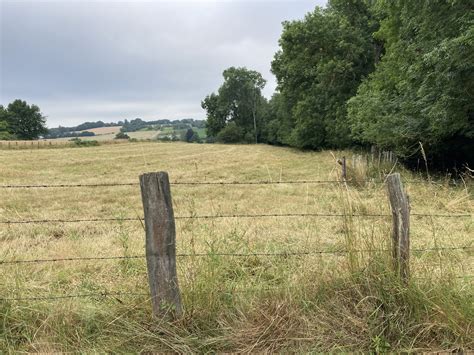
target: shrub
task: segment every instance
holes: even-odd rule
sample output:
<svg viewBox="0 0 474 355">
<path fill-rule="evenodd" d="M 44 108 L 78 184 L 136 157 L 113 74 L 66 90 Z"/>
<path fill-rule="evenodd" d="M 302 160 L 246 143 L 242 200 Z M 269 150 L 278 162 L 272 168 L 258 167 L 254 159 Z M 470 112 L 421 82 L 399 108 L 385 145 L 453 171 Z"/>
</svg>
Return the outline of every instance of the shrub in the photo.
<svg viewBox="0 0 474 355">
<path fill-rule="evenodd" d="M 69 140 L 73 145 L 74 146 L 79 147 L 98 146 L 100 145 L 98 141 L 94 140 L 88 140 L 84 141 L 79 138 L 74 138 Z"/>
<path fill-rule="evenodd" d="M 230 122 L 218 133 L 217 137 L 217 141 L 223 143 L 237 143 L 242 141 L 244 133 L 242 129 L 241 128 L 237 126 L 235 122 Z"/>
<path fill-rule="evenodd" d="M 118 132 L 115 137 L 114 139 L 130 139 L 130 138 L 126 133 L 122 132 Z"/>
</svg>

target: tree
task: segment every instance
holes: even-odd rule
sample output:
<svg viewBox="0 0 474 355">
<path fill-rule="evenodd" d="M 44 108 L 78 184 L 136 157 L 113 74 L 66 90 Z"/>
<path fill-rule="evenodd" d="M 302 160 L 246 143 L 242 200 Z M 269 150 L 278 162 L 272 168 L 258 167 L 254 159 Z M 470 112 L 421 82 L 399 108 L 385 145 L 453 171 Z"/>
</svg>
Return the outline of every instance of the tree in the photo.
<svg viewBox="0 0 474 355">
<path fill-rule="evenodd" d="M 349 125 L 347 121 L 346 101 L 354 95 L 361 80 L 373 70 L 375 58 L 374 53 L 374 40 L 371 35 L 377 25 L 370 10 L 369 2 L 362 0 L 330 0 L 326 9 L 317 8 L 302 20 L 283 23 L 284 28 L 279 43 L 281 48 L 276 54 L 272 64 L 272 71 L 276 75 L 278 84 L 280 107 L 285 107 L 286 117 L 275 116 L 285 128 L 276 136 L 280 143 L 293 145 L 302 148 L 317 149 L 327 147 L 345 147 L 351 143 Z"/>
<path fill-rule="evenodd" d="M 223 71 L 224 82 L 218 90 L 217 94 L 213 93 L 209 95 L 202 101 L 201 106 L 207 111 L 207 123 L 206 127 L 208 136 L 216 136 L 231 122 L 235 122 L 233 123 L 243 131 L 242 138 L 249 133 L 258 141 L 258 137 L 262 130 L 261 123 L 263 112 L 260 112 L 263 106 L 266 102 L 261 93 L 266 83 L 261 74 L 255 71 L 244 68 L 239 68 L 231 67 Z"/>
<path fill-rule="evenodd" d="M 1 104 L 0 107 L 0 140 L 8 140 L 16 138 L 10 133 L 9 125 L 8 112 Z"/>
<path fill-rule="evenodd" d="M 215 137 L 226 125 L 227 117 L 227 108 L 222 104 L 218 95 L 213 93 L 205 97 L 201 104 L 202 108 L 206 110 L 207 115 L 206 128 L 207 136 Z"/>
<path fill-rule="evenodd" d="M 199 137 L 195 131 L 191 128 L 188 128 L 184 134 L 183 136 L 183 140 L 189 143 L 199 141 Z"/>
<path fill-rule="evenodd" d="M 393 150 L 401 157 L 408 160 L 422 158 L 419 143 L 423 145 L 425 153 L 434 165 L 447 167 L 474 162 L 474 34 L 472 6 L 466 1 L 436 0 L 398 1 L 379 0 L 378 5 L 385 13 L 380 29 L 375 35 L 379 40 L 384 41 L 385 53 L 375 71 L 360 87 L 357 94 L 349 103 L 349 115 L 353 138 L 364 144 L 374 144 L 382 148 Z"/>
<path fill-rule="evenodd" d="M 8 125 L 10 134 L 14 135 L 19 139 L 23 139 L 27 140 L 36 139 L 41 135 L 46 133 L 47 129 L 45 125 L 45 118 L 41 113 L 39 107 L 35 105 L 29 105 L 24 101 L 18 99 L 8 105 L 7 109 L 0 113 L 1 116 L 6 117 L 6 121 Z"/>
</svg>

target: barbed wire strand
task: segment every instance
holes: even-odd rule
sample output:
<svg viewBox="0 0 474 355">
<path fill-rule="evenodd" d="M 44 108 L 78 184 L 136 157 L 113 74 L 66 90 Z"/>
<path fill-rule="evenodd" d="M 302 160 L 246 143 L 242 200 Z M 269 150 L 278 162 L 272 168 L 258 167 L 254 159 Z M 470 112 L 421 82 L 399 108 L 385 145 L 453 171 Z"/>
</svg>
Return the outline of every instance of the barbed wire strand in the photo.
<svg viewBox="0 0 474 355">
<path fill-rule="evenodd" d="M 198 181 L 193 182 L 179 181 L 171 182 L 170 185 L 261 185 L 284 184 L 336 184 L 343 183 L 343 181 L 333 180 L 297 180 L 295 181 L 247 181 L 249 182 L 241 181 L 208 181 L 210 182 L 202 181 L 198 182 Z M 103 187 L 126 186 L 139 186 L 139 182 L 128 182 L 126 183 L 104 183 L 82 184 L 49 184 L 27 185 L 0 185 L 0 188 L 16 189 L 41 188 L 60 188 L 83 187 Z"/>
<path fill-rule="evenodd" d="M 76 294 L 56 295 L 52 295 L 36 297 L 22 297 L 0 298 L 0 301 L 54 301 L 77 298 L 104 298 L 111 297 L 115 298 L 127 296 L 145 296 L 151 299 L 151 295 L 148 293 L 120 292 L 110 292 L 107 291 L 99 293 Z M 284 287 L 271 287 L 238 289 L 224 290 L 220 289 L 216 292 L 222 293 L 233 294 L 259 292 L 269 292 L 297 290 L 305 290 L 304 288 L 293 286 L 288 286 Z M 459 276 L 452 276 L 457 279 L 473 279 L 474 275 L 457 275 Z M 429 279 L 427 278 L 416 278 L 419 279 Z"/>
<path fill-rule="evenodd" d="M 291 180 L 287 181 L 176 181 L 169 183 L 172 185 L 186 185 L 190 186 L 197 185 L 273 185 L 296 184 L 337 184 L 350 183 L 351 180 Z M 116 182 L 111 183 L 99 183 L 57 184 L 35 184 L 13 185 L 15 184 L 0 185 L 0 189 L 19 189 L 42 188 L 70 188 L 93 187 L 105 187 L 128 186 L 139 186 L 139 182 L 126 182 L 122 183 Z M 417 180 L 406 180 L 405 183 L 413 184 L 442 185 L 446 184 L 446 182 L 427 181 Z M 372 180 L 362 180 L 362 182 L 369 183 L 384 184 L 386 181 Z M 456 186 L 463 186 L 463 183 L 458 183 L 448 182 L 448 184 Z"/>
<path fill-rule="evenodd" d="M 52 300 L 56 300 L 72 298 L 90 298 L 99 297 L 103 298 L 108 297 L 112 297 L 135 296 L 146 296 L 150 297 L 150 293 L 139 293 L 117 292 L 103 292 L 99 293 L 76 294 L 60 295 L 55 295 L 36 297 L 30 297 L 8 298 L 0 298 L 0 301 L 25 301 Z"/>
<path fill-rule="evenodd" d="M 333 213 L 288 213 L 286 214 L 243 214 L 221 215 L 201 215 L 179 216 L 174 217 L 176 220 L 183 219 L 208 219 L 231 218 L 259 218 L 282 217 L 365 217 L 369 218 L 376 217 L 392 217 L 388 214 L 355 214 Z M 143 221 L 143 217 L 127 217 L 119 218 L 112 217 L 108 218 L 98 218 L 76 219 L 54 219 L 32 220 L 12 220 L 0 221 L 0 224 L 31 224 L 54 223 L 70 223 L 93 222 L 105 222 L 116 221 L 120 222 L 131 221 Z M 409 215 L 416 217 L 452 218 L 460 218 L 473 217 L 473 214 L 434 214 L 412 213 Z"/>
<path fill-rule="evenodd" d="M 364 249 L 362 250 L 354 250 L 350 251 L 346 250 L 330 250 L 308 251 L 271 252 L 239 253 L 232 253 L 228 252 L 224 253 L 180 253 L 176 254 L 176 257 L 209 257 L 220 256 L 239 257 L 262 256 L 268 257 L 275 256 L 283 257 L 307 255 L 330 254 L 345 254 L 354 253 L 377 252 L 389 252 L 392 250 L 386 249 Z M 0 260 L 0 265 L 7 264 L 43 263 L 50 262 L 77 261 L 105 260 L 136 259 L 145 258 L 147 255 L 141 254 L 142 255 L 120 256 L 77 257 L 63 258 L 41 259 L 17 260 Z M 410 252 L 448 251 L 459 250 L 474 250 L 474 246 L 456 246 L 452 247 L 422 248 L 411 249 Z"/>
</svg>

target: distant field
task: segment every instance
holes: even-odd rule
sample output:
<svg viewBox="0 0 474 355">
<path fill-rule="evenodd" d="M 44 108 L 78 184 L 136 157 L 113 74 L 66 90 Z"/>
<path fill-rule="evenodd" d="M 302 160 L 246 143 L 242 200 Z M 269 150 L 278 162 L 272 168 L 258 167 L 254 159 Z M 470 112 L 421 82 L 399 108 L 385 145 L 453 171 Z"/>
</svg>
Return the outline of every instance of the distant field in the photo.
<svg viewBox="0 0 474 355">
<path fill-rule="evenodd" d="M 474 282 L 465 275 L 474 275 L 473 249 L 455 249 L 459 246 L 473 246 L 474 227 L 472 185 L 453 187 L 446 184 L 408 183 L 421 177 L 395 167 L 401 173 L 411 200 L 413 214 L 445 215 L 470 214 L 468 218 L 411 217 L 412 281 L 405 287 L 391 274 L 390 243 L 391 217 L 384 185 L 372 183 L 360 186 L 325 183 L 262 185 L 172 185 L 174 216 L 294 214 L 312 214 L 316 216 L 196 219 L 177 219 L 177 253 L 191 256 L 178 258 L 178 273 L 185 313 L 183 318 L 174 322 L 152 318 L 144 258 L 3 264 L 0 279 L 0 298 L 17 298 L 21 300 L 0 300 L 0 348 L 6 352 L 120 352 L 278 352 L 359 351 L 368 352 L 473 349 Z M 172 182 L 336 181 L 341 168 L 334 159 L 352 152 L 307 152 L 263 145 L 220 145 L 152 142 L 119 144 L 77 149 L 0 150 L 0 185 L 59 184 L 137 183 L 140 173 L 167 170 Z M 144 231 L 141 222 L 123 221 L 63 223 L 0 224 L 0 261 L 143 255 Z M 136 217 L 143 215 L 139 184 L 133 186 L 9 189 L 0 190 L 0 221 L 45 220 L 65 220 Z M 21 298 L 90 294 L 100 295 L 49 300 L 25 300 Z M 106 297 L 105 292 L 131 293 L 123 296 Z M 157 133 L 145 131 L 130 133 L 131 137 Z M 392 167 L 379 167 L 376 173 L 388 172 Z M 439 246 L 448 250 L 421 252 Z M 309 255 L 290 255 L 297 250 Z"/>
<path fill-rule="evenodd" d="M 103 127 L 90 129 L 79 131 L 81 132 L 86 131 L 95 133 L 97 135 L 103 135 L 114 134 L 114 135 L 119 132 L 122 127 L 123 126 L 115 126 L 111 127 Z"/>
<path fill-rule="evenodd" d="M 131 138 L 148 140 L 146 139 L 155 139 L 160 136 L 172 134 L 173 132 L 179 137 L 181 133 L 185 132 L 187 130 L 177 130 L 172 127 L 166 127 L 161 130 L 156 130 L 152 131 L 148 130 L 144 130 L 132 132 L 125 132 Z M 101 141 L 114 139 L 116 134 L 120 131 L 121 125 L 116 127 L 106 127 L 88 130 L 86 131 L 94 132 L 97 136 L 87 137 L 80 137 L 81 139 L 86 140 L 96 140 Z M 206 137 L 206 131 L 203 127 L 202 129 L 195 129 L 201 139 Z"/>
</svg>

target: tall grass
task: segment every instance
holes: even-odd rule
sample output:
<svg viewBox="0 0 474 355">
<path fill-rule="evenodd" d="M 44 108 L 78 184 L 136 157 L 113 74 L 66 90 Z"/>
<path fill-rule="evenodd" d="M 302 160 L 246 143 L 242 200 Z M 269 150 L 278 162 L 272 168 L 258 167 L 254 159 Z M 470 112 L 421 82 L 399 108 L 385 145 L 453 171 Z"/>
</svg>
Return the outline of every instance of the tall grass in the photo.
<svg viewBox="0 0 474 355">
<path fill-rule="evenodd" d="M 311 186 L 236 186 L 225 189 L 205 187 L 172 189 L 176 216 L 242 212 L 342 212 L 345 217 L 329 219 L 288 218 L 203 220 L 178 220 L 178 252 L 191 255 L 178 259 L 178 272 L 184 308 L 183 318 L 173 321 L 152 318 L 149 296 L 97 297 L 31 301 L 0 300 L 0 348 L 4 353 L 25 351 L 50 352 L 251 352 L 362 351 L 366 352 L 460 350 L 474 349 L 473 279 L 460 277 L 473 274 L 472 251 L 460 251 L 412 253 L 412 277 L 408 285 L 403 285 L 392 271 L 390 255 L 390 217 L 362 218 L 352 215 L 377 213 L 389 215 L 384 186 L 372 184 L 356 187 L 348 185 Z M 143 144 L 127 151 L 123 146 L 89 148 L 57 156 L 57 165 L 41 165 L 51 151 L 38 151 L 35 156 L 19 155 L 23 152 L 9 152 L 3 158 L 9 163 L 5 181 L 43 183 L 48 179 L 52 181 L 115 181 L 119 171 L 121 180 L 135 180 L 141 170 L 169 170 L 172 180 L 191 180 L 336 179 L 339 170 L 328 153 L 304 154 L 292 150 L 266 147 L 188 145 L 178 144 Z M 38 295 L 80 294 L 108 290 L 140 294 L 147 294 L 146 266 L 143 259 L 122 260 L 2 265 L 0 297 L 34 297 Z M 118 223 L 105 225 L 43 225 L 11 226 L 0 229 L 0 259 L 50 258 L 59 256 L 130 255 L 143 254 L 143 227 L 139 224 Z M 130 216 L 140 211 L 139 189 L 105 189 L 100 190 L 6 191 L 0 202 L 1 218 L 89 216 Z M 439 220 L 413 219 L 412 248 L 472 244 L 473 220 Z M 429 213 L 435 211 L 473 213 L 473 203 L 467 188 L 416 184 L 408 186 L 414 210 Z M 276 255 L 221 256 L 225 253 L 276 253 L 322 250 L 335 253 L 290 256 Z M 14 172 L 26 169 L 26 176 Z"/>
</svg>

